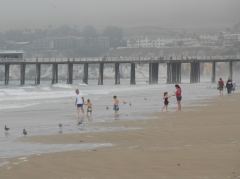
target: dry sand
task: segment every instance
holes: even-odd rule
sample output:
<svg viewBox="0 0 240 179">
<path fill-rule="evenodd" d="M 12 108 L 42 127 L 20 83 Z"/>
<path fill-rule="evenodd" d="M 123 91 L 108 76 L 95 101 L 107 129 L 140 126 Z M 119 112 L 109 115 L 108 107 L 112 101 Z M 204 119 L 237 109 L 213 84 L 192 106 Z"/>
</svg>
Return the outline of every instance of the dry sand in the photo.
<svg viewBox="0 0 240 179">
<path fill-rule="evenodd" d="M 16 164 L 17 159 L 15 159 L 0 169 L 0 179 L 116 179 L 124 178 L 135 179 L 148 178 L 165 179 L 233 179 L 240 178 L 240 95 L 236 94 L 232 96 L 218 97 L 207 107 L 196 108 L 183 112 L 158 113 L 156 118 L 144 121 L 116 121 L 110 125 L 130 127 L 139 127 L 143 129 L 137 130 L 117 132 L 60 135 L 52 136 L 41 136 L 26 138 L 23 140 L 46 143 L 68 143 L 101 142 L 114 144 L 114 147 L 103 148 L 94 150 L 82 151 L 65 152 L 28 157 L 28 161 Z"/>
</svg>

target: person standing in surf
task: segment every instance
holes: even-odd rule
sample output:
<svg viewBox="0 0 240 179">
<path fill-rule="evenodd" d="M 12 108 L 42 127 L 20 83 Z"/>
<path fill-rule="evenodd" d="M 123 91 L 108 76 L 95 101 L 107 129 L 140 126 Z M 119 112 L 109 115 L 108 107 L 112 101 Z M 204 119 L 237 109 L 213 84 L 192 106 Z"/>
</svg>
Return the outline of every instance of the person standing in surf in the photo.
<svg viewBox="0 0 240 179">
<path fill-rule="evenodd" d="M 92 114 L 92 103 L 90 99 L 87 99 L 87 102 L 85 104 L 87 108 L 87 116 L 91 116 Z"/>
<path fill-rule="evenodd" d="M 175 86 L 176 90 L 175 94 L 177 102 L 177 111 L 181 111 L 181 107 L 182 93 L 181 87 L 177 84 Z"/>
<path fill-rule="evenodd" d="M 163 98 L 164 102 L 164 107 L 163 105 L 162 112 L 164 111 L 164 108 L 167 113 L 168 109 L 169 99 L 168 92 L 164 92 Z"/>
<path fill-rule="evenodd" d="M 113 96 L 113 109 L 116 115 L 118 113 L 119 109 L 119 101 L 117 97 L 118 96 Z"/>
<path fill-rule="evenodd" d="M 226 83 L 227 93 L 230 94 L 232 93 L 233 89 L 233 84 L 231 79 L 229 78 Z"/>
<path fill-rule="evenodd" d="M 81 113 L 83 117 L 84 111 L 83 106 L 84 102 L 84 98 L 80 95 L 79 90 L 80 89 L 76 89 L 75 93 L 76 91 L 76 96 L 75 105 L 77 108 L 77 118 L 80 122 L 80 115 Z"/>
<path fill-rule="evenodd" d="M 221 77 L 218 82 L 218 88 L 220 97 L 221 96 L 223 96 L 224 82 Z"/>
</svg>

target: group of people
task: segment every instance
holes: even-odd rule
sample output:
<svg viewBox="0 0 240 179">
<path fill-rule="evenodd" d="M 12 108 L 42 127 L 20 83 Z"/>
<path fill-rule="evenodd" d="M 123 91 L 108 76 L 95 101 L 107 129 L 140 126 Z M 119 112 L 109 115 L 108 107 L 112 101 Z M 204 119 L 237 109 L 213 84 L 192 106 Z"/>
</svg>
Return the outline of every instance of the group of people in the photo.
<svg viewBox="0 0 240 179">
<path fill-rule="evenodd" d="M 223 96 L 223 91 L 225 87 L 226 87 L 228 95 L 229 94 L 230 94 L 235 91 L 236 85 L 236 83 L 234 82 L 229 78 L 226 83 L 226 85 L 225 84 L 222 78 L 220 78 L 218 82 L 218 87 L 217 87 L 219 91 L 219 95 L 222 96 Z"/>
<path fill-rule="evenodd" d="M 86 99 L 88 100 L 85 102 L 84 97 L 80 95 L 79 89 L 76 89 L 76 97 L 75 104 L 77 108 L 77 117 L 79 121 L 81 117 L 81 113 L 84 114 L 84 104 L 87 108 L 87 116 L 91 116 L 92 114 L 92 103 L 90 99 Z"/>
<path fill-rule="evenodd" d="M 162 110 L 162 112 L 165 111 L 167 112 L 168 111 L 169 99 L 171 96 L 175 96 L 177 101 L 177 111 L 181 111 L 181 106 L 182 94 L 182 90 L 180 86 L 180 85 L 177 84 L 175 85 L 176 91 L 174 94 L 170 95 L 169 96 L 168 92 L 164 92 L 163 97 L 164 104 Z"/>
<path fill-rule="evenodd" d="M 76 97 L 75 104 L 77 108 L 77 118 L 80 122 L 81 120 L 81 118 L 84 114 L 85 113 L 84 106 L 86 106 L 87 115 L 88 117 L 92 115 L 92 103 L 90 99 L 86 99 L 88 100 L 85 102 L 84 97 L 80 95 L 79 89 L 76 89 Z M 182 93 L 181 87 L 177 84 L 175 85 L 176 91 L 174 94 L 170 95 L 168 95 L 168 92 L 164 92 L 163 99 L 164 103 L 163 106 L 162 111 L 168 111 L 169 99 L 172 96 L 176 96 L 177 104 L 177 111 L 181 111 L 181 107 Z M 120 101 L 116 95 L 114 95 L 113 98 L 113 110 L 115 114 L 118 114 Z M 124 104 L 128 103 L 127 102 L 123 100 L 122 103 Z M 131 103 L 128 104 L 131 106 Z"/>
</svg>

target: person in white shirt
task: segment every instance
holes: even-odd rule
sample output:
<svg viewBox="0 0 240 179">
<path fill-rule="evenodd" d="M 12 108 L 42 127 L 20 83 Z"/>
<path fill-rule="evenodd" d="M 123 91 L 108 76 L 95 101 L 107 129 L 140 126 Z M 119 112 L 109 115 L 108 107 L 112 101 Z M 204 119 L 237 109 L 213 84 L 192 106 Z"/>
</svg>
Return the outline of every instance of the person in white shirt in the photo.
<svg viewBox="0 0 240 179">
<path fill-rule="evenodd" d="M 75 93 L 76 91 L 76 96 L 75 105 L 77 108 L 77 116 L 79 121 L 80 119 L 80 113 L 84 114 L 84 110 L 83 107 L 84 103 L 84 99 L 81 95 L 80 97 L 79 90 L 80 89 L 76 89 Z"/>
</svg>

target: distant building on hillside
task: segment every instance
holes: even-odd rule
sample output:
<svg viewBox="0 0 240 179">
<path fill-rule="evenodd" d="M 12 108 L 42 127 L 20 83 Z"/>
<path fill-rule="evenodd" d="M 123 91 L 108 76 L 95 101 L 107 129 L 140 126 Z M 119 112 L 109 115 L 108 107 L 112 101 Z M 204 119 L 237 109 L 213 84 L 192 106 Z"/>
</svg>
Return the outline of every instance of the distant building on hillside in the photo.
<svg viewBox="0 0 240 179">
<path fill-rule="evenodd" d="M 0 51 L 0 59 L 22 59 L 24 54 L 24 52 L 22 51 L 17 51 L 3 50 L 5 51 Z"/>
<path fill-rule="evenodd" d="M 177 38 L 165 39 L 157 38 L 159 39 L 154 39 L 152 40 L 146 37 L 145 38 L 131 39 L 127 41 L 127 48 L 154 48 L 171 47 L 176 47 L 183 46 L 187 47 L 196 46 L 200 46 L 199 42 L 195 39 L 189 38 Z"/>
<path fill-rule="evenodd" d="M 231 46 L 229 47 L 236 45 L 238 43 L 240 43 L 240 34 L 232 34 L 224 33 L 223 36 L 223 45 L 226 46 Z"/>
</svg>

